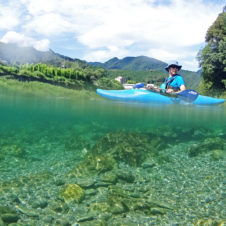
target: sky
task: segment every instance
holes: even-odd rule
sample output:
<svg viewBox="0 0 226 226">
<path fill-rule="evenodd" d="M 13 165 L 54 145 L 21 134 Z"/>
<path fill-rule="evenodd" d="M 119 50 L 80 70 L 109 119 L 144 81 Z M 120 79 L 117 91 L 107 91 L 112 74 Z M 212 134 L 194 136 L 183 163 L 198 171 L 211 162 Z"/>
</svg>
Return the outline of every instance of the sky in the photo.
<svg viewBox="0 0 226 226">
<path fill-rule="evenodd" d="M 127 56 L 146 56 L 167 62 L 176 60 L 181 64 L 183 69 L 195 71 L 199 68 L 197 58 L 198 51 L 205 46 L 205 36 L 208 29 L 213 23 L 222 11 L 225 4 L 225 0 L 0 0 L 0 41 L 6 43 L 16 43 L 20 46 L 31 46 L 41 51 L 47 51 L 50 49 L 63 55 L 92 62 L 104 62 L 114 57 L 121 59 Z"/>
</svg>

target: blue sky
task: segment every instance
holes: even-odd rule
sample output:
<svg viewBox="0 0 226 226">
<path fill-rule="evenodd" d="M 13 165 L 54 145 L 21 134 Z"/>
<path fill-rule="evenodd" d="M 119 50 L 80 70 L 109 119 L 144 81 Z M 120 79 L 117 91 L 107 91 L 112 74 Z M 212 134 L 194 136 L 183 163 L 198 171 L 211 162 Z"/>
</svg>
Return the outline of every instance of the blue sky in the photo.
<svg viewBox="0 0 226 226">
<path fill-rule="evenodd" d="M 16 43 L 21 46 L 32 46 L 37 49 L 43 51 L 50 49 L 56 52 L 64 55 L 89 61 L 97 61 L 104 62 L 113 57 L 122 58 L 128 56 L 138 56 L 143 55 L 151 57 L 167 62 L 173 60 L 177 60 L 182 64 L 184 69 L 196 71 L 198 68 L 198 63 L 196 59 L 197 53 L 204 45 L 205 35 L 208 29 L 222 11 L 225 3 L 223 0 L 141 0 L 63 0 L 0 0 L 0 41 L 7 43 Z"/>
</svg>

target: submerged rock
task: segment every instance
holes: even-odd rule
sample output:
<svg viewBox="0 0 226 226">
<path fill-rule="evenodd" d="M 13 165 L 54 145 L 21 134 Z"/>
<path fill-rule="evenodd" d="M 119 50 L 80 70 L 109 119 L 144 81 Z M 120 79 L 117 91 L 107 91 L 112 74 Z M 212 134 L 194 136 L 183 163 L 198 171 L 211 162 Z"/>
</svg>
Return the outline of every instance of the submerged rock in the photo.
<svg viewBox="0 0 226 226">
<path fill-rule="evenodd" d="M 66 202 L 70 201 L 79 202 L 84 198 L 84 192 L 82 188 L 80 186 L 76 184 L 69 184 L 66 188 L 62 194 L 63 197 Z"/>
<path fill-rule="evenodd" d="M 75 169 L 70 172 L 68 176 L 80 177 L 85 175 L 88 176 L 95 174 L 101 174 L 114 169 L 118 169 L 119 163 L 122 162 L 131 166 L 140 166 L 147 158 L 158 155 L 158 151 L 164 147 L 166 147 L 166 142 L 164 142 L 163 138 L 152 134 L 142 133 L 124 133 L 109 133 L 99 140 L 87 154 L 85 157 L 84 161 L 79 164 Z M 131 176 L 129 181 L 132 181 Z M 129 176 L 127 175 L 125 178 Z"/>
<path fill-rule="evenodd" d="M 0 219 L 6 224 L 15 223 L 19 220 L 19 216 L 18 216 L 16 211 L 11 209 L 8 207 L 4 206 L 0 206 Z"/>
<path fill-rule="evenodd" d="M 226 223 L 226 221 L 220 220 L 204 219 L 200 219 L 196 222 L 195 222 L 194 226 L 224 226 Z"/>
<path fill-rule="evenodd" d="M 107 153 L 114 157 L 115 161 L 120 161 L 132 166 L 140 166 L 145 159 L 150 155 L 156 155 L 160 147 L 162 147 L 163 141 L 161 137 L 154 136 L 153 134 L 139 133 L 109 133 L 97 142 L 94 146 L 92 150 L 92 154 L 97 155 L 103 154 Z"/>
<path fill-rule="evenodd" d="M 127 182 L 130 183 L 134 182 L 135 178 L 135 177 L 132 172 L 127 172 L 122 170 L 118 170 L 117 172 L 117 176 L 118 178 Z"/>
<path fill-rule="evenodd" d="M 191 145 L 188 149 L 189 156 L 192 157 L 196 156 L 202 153 L 212 151 L 217 149 L 221 149 L 221 151 L 224 147 L 224 142 L 221 138 L 215 137 L 217 138 L 206 138 L 203 142 L 196 144 Z"/>
<path fill-rule="evenodd" d="M 19 216 L 17 214 L 7 213 L 9 214 L 4 214 L 1 216 L 1 220 L 2 219 L 4 223 L 8 224 L 12 223 L 16 223 L 19 219 Z"/>
<path fill-rule="evenodd" d="M 92 154 L 91 154 L 87 156 L 84 161 L 71 171 L 68 175 L 69 177 L 73 176 L 78 177 L 89 176 L 102 173 L 118 168 L 118 165 L 113 157 L 109 155 L 100 156 L 96 156 Z"/>
<path fill-rule="evenodd" d="M 212 153 L 212 158 L 217 161 L 221 159 L 224 159 L 226 156 L 226 151 L 217 149 L 218 150 L 214 150 Z"/>
</svg>

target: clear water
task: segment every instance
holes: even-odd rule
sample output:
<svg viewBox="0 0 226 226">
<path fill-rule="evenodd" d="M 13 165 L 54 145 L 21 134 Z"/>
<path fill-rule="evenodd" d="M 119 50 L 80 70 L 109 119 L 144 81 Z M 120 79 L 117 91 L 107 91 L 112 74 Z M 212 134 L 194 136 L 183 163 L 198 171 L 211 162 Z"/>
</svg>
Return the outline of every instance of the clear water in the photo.
<svg viewBox="0 0 226 226">
<path fill-rule="evenodd" d="M 0 90 L 0 182 L 1 184 L 0 189 L 3 189 L 5 183 L 11 184 L 9 190 L 4 190 L 4 194 L 1 198 L 0 206 L 6 205 L 14 208 L 16 205 L 10 197 L 10 192 L 22 198 L 23 185 L 14 192 L 13 181 L 34 175 L 38 175 L 44 172 L 51 172 L 54 178 L 61 177 L 76 165 L 76 162 L 82 161 L 87 151 L 100 139 L 108 133 L 115 132 L 135 132 L 139 133 L 146 132 L 154 133 L 156 131 L 164 133 L 170 131 L 177 136 L 177 142 L 171 146 L 173 151 L 173 148 L 189 146 L 189 143 L 195 142 L 201 142 L 205 137 L 217 137 L 226 138 L 226 109 L 220 106 L 216 107 L 178 106 L 143 106 L 138 104 L 130 105 L 132 104 L 119 103 L 103 99 L 96 96 L 92 98 L 71 98 L 66 96 L 41 98 L 33 96 L 33 97 L 10 92 L 6 90 Z M 221 159 L 217 161 L 212 160 L 210 156 L 205 157 L 191 158 L 186 156 L 194 167 L 199 162 L 205 161 L 210 162 L 211 169 L 208 175 L 219 171 L 225 166 L 225 159 Z M 220 206 L 217 214 L 215 211 L 194 217 L 193 222 L 199 219 L 222 219 L 225 210 Z M 222 174 L 218 175 L 216 185 L 209 188 L 208 192 L 203 192 L 204 199 L 209 197 L 212 201 L 213 189 L 217 188 L 221 187 L 224 180 Z M 174 164 L 168 164 L 164 176 L 166 179 L 174 170 Z M 161 222 L 166 223 L 180 221 L 174 215 L 170 221 L 164 215 Z M 35 196 L 39 191 L 40 187 L 32 187 Z M 25 221 L 33 223 L 37 221 L 32 218 L 27 217 Z M 72 152 L 70 144 L 78 142 L 76 146 Z M 26 198 L 22 206 L 31 206 Z M 195 134 L 202 134 L 199 141 L 199 136 L 186 133 L 186 130 Z M 217 209 L 218 202 L 222 202 L 222 195 L 221 200 L 211 204 Z M 181 209 L 189 204 L 181 201 Z M 162 216 L 152 219 L 153 222 L 160 220 Z M 192 222 L 192 217 L 182 221 L 189 223 L 188 221 Z M 47 182 L 42 186 L 51 186 L 51 182 Z M 139 222 L 138 217 L 134 217 L 134 222 Z M 165 197 L 166 191 L 162 190 L 162 196 Z M 38 222 L 43 224 L 42 217 Z M 158 167 L 164 169 L 164 164 Z M 197 175 L 197 180 L 200 180 L 200 175 Z M 36 208 L 30 207 L 34 212 Z M 160 182 L 156 180 L 156 186 Z M 194 199 L 196 191 L 193 191 Z M 190 212 L 192 208 L 187 212 L 192 215 Z M 175 153 L 175 155 L 180 155 L 180 153 Z M 224 192 L 220 188 L 219 192 Z M 201 196 L 203 191 L 199 191 Z M 44 209 L 42 215 L 45 215 Z M 170 197 L 170 190 L 168 194 Z"/>
</svg>

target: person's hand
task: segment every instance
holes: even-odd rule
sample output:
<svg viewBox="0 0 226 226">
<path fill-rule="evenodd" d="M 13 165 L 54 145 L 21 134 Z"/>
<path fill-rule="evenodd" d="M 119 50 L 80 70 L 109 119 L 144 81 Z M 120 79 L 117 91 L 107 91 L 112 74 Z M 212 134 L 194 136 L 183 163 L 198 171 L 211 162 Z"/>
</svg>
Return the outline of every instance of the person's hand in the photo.
<svg viewBox="0 0 226 226">
<path fill-rule="evenodd" d="M 147 84 L 146 87 L 148 89 L 154 89 L 154 90 L 159 88 L 153 84 Z"/>
<path fill-rule="evenodd" d="M 147 84 L 146 87 L 146 89 L 151 91 L 154 92 L 160 92 L 160 89 L 156 86 L 152 84 Z"/>
<path fill-rule="evenodd" d="M 168 89 L 167 88 L 166 93 L 172 94 L 173 93 L 175 93 L 173 89 Z"/>
</svg>

